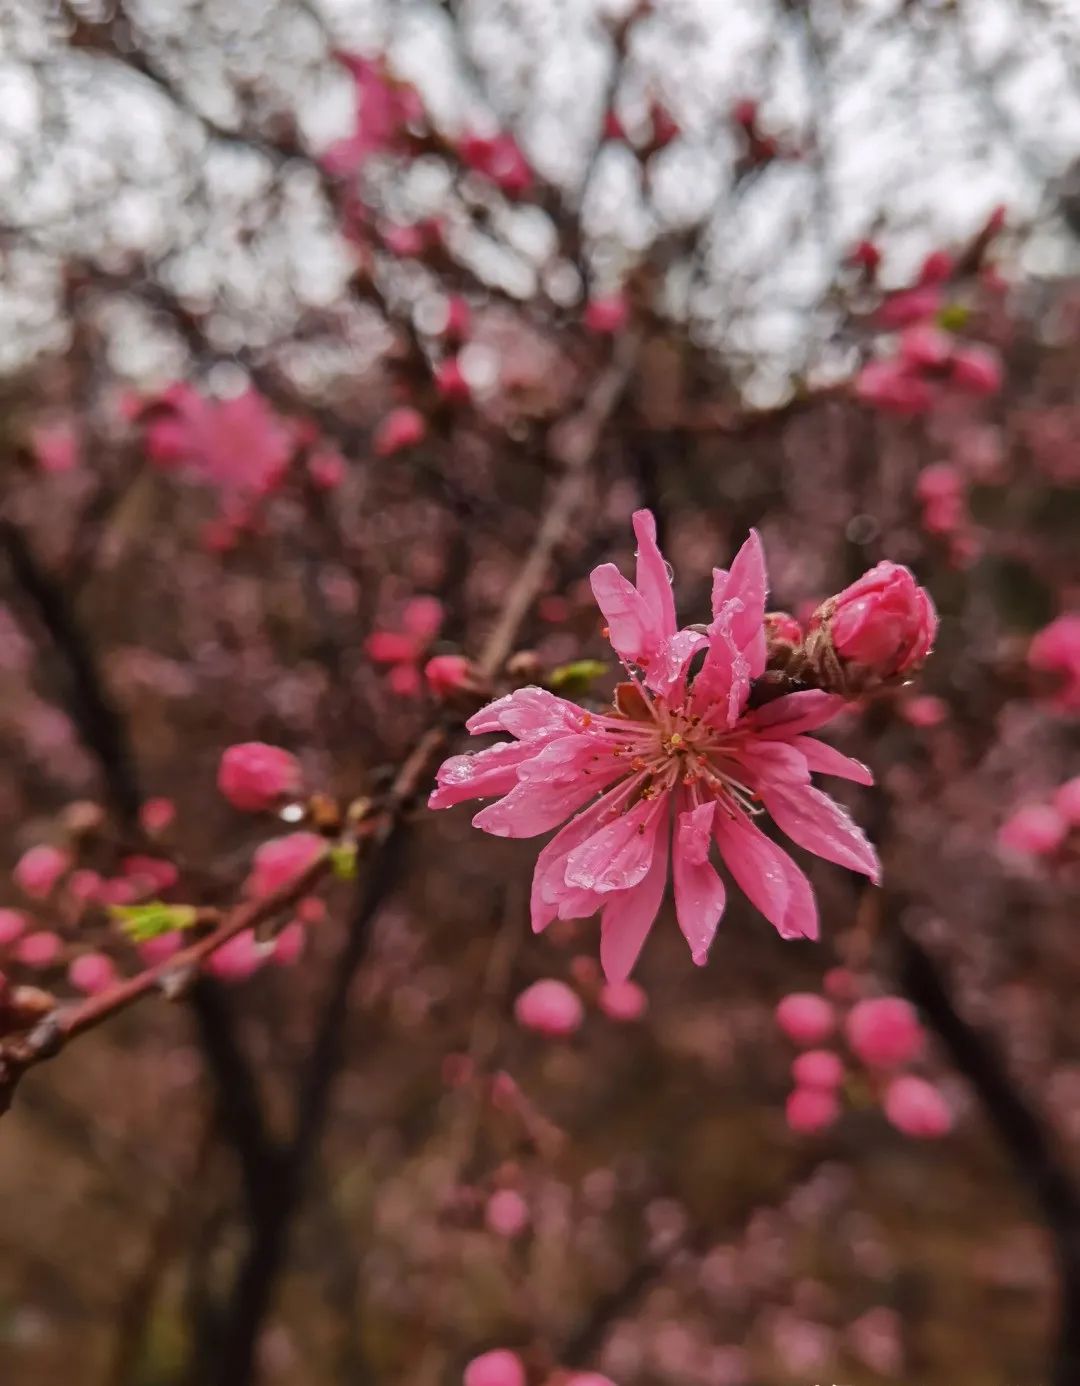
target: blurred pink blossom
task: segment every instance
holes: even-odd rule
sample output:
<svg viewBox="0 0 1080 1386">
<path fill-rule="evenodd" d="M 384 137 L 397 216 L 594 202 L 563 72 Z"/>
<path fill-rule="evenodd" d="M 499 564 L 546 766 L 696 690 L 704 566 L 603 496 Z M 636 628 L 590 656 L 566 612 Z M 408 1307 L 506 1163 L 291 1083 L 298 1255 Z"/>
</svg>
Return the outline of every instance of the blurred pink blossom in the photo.
<svg viewBox="0 0 1080 1386">
<path fill-rule="evenodd" d="M 218 769 L 217 787 L 225 799 L 235 808 L 244 812 L 262 812 L 274 810 L 285 797 L 298 795 L 301 787 L 301 769 L 296 757 L 284 749 L 259 742 L 250 742 L 231 745 L 222 754 Z"/>
<path fill-rule="evenodd" d="M 495 1349 L 473 1359 L 465 1368 L 462 1386 L 526 1386 L 526 1374 L 520 1358 L 516 1353 L 505 1349 Z"/>
<path fill-rule="evenodd" d="M 1069 824 L 1056 807 L 1050 804 L 1028 804 L 1015 810 L 1000 828 L 997 837 L 998 846 L 1008 852 L 1035 857 L 1053 855 L 1063 843 L 1068 833 Z"/>
<path fill-rule="evenodd" d="M 517 997 L 514 1006 L 515 1019 L 523 1027 L 551 1037 L 565 1037 L 577 1031 L 584 1020 L 584 1008 L 578 995 L 566 984 L 556 979 L 543 979 L 532 984 Z"/>
<path fill-rule="evenodd" d="M 951 1110 L 938 1089 L 923 1078 L 913 1075 L 903 1075 L 892 1080 L 886 1091 L 883 1105 L 886 1117 L 893 1126 L 903 1134 L 918 1139 L 934 1139 L 942 1137 L 951 1130 L 953 1123 Z"/>
<path fill-rule="evenodd" d="M 12 874 L 14 882 L 25 894 L 35 898 L 43 899 L 49 896 L 60 879 L 69 869 L 71 862 L 68 853 L 49 845 L 40 845 L 29 849 L 22 855 L 14 866 Z"/>
<path fill-rule="evenodd" d="M 817 1046 L 832 1033 L 836 1025 L 836 1015 L 833 1006 L 822 996 L 812 993 L 791 993 L 780 1000 L 775 1011 L 775 1019 L 780 1029 L 795 1043 L 802 1046 Z"/>
<path fill-rule="evenodd" d="M 903 998 L 888 996 L 864 1000 L 854 1006 L 845 1021 L 845 1034 L 852 1051 L 867 1067 L 889 1069 L 908 1063 L 922 1052 L 925 1042 L 925 1033 L 914 1007 Z"/>
</svg>

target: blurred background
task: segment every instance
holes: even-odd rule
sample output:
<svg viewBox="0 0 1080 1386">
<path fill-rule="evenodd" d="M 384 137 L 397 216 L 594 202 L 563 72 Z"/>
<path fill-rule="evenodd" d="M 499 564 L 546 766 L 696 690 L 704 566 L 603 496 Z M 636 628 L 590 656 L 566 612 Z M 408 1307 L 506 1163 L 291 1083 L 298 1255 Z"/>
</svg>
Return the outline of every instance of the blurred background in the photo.
<svg viewBox="0 0 1080 1386">
<path fill-rule="evenodd" d="M 9 1386 L 332 1386 L 366 1382 L 456 1386 L 477 1354 L 512 1348 L 531 1386 L 564 1386 L 588 1368 L 623 1386 L 1044 1386 L 1080 1382 L 1080 947 L 1075 936 L 1080 834 L 1080 453 L 1080 5 L 1074 0 L 139 0 L 9 0 L 0 10 L 0 971 L 62 999 L 102 993 L 177 941 L 132 942 L 108 907 L 155 899 L 228 908 L 242 896 L 256 850 L 291 829 L 329 830 L 346 804 L 380 804 L 402 764 L 419 764 L 388 834 L 300 904 L 276 938 L 241 941 L 173 999 L 149 997 L 26 1074 L 0 1124 L 0 1376 Z M 592 565 L 631 560 L 630 512 L 655 510 L 683 621 L 704 619 L 712 574 L 758 526 L 778 607 L 800 618 L 883 557 L 912 566 L 942 614 L 938 650 L 918 682 L 844 714 L 835 742 L 873 767 L 878 787 L 840 791 L 883 855 L 883 890 L 815 862 L 823 941 L 783 943 L 734 891 L 707 967 L 695 969 L 666 907 L 629 987 L 603 986 L 594 920 L 528 932 L 528 882 L 536 847 L 475 833 L 467 809 L 429 815 L 430 737 L 461 750 L 462 705 L 423 670 L 431 656 L 498 654 L 497 685 L 539 681 L 602 707 L 617 677 L 587 583 Z M 858 1001 L 891 995 L 918 1005 L 926 1040 L 902 1067 L 938 1102 L 932 1122 L 905 1120 L 847 1018 Z M 320 802 L 287 818 L 237 812 L 214 787 L 223 749 L 257 739 L 291 751 Z M 842 1085 L 816 1113 L 792 1105 L 793 1030 L 775 1012 L 790 993 L 825 997 L 824 1045 L 843 1060 Z M 540 1010 L 519 998 L 539 980 L 559 983 Z"/>
</svg>

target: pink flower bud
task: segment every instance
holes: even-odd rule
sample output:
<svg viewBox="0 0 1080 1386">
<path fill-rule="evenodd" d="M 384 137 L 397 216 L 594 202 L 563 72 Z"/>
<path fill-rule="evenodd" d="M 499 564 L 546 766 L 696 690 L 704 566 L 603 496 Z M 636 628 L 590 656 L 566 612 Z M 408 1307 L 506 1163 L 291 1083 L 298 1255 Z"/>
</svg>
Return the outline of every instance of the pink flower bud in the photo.
<svg viewBox="0 0 1080 1386">
<path fill-rule="evenodd" d="M 49 896 L 59 880 L 70 867 L 70 859 L 68 854 L 53 846 L 41 845 L 27 850 L 17 862 L 12 873 L 15 884 L 28 896 L 43 899 Z"/>
<path fill-rule="evenodd" d="M 625 327 L 629 317 L 629 304 L 624 294 L 620 294 L 590 300 L 585 309 L 582 321 L 587 330 L 598 335 L 608 335 L 617 333 Z"/>
<path fill-rule="evenodd" d="M 424 669 L 424 675 L 428 688 L 438 698 L 447 699 L 460 690 L 467 689 L 472 684 L 472 666 L 467 659 L 459 655 L 443 655 L 434 657 L 427 662 Z"/>
<path fill-rule="evenodd" d="M 648 1002 L 646 993 L 637 983 L 627 980 L 621 982 L 605 983 L 598 994 L 598 1005 L 603 1014 L 612 1020 L 620 1022 L 633 1022 L 641 1019 L 646 1013 Z"/>
<path fill-rule="evenodd" d="M 441 398 L 450 402 L 467 402 L 471 397 L 471 388 L 463 372 L 459 358 L 449 357 L 438 363 L 433 376 L 436 389 Z"/>
<path fill-rule="evenodd" d="M 833 1090 L 841 1085 L 844 1075 L 843 1062 L 836 1053 L 826 1050 L 810 1050 L 797 1056 L 792 1064 L 792 1075 L 795 1082 L 799 1087 L 827 1090 Z"/>
<path fill-rule="evenodd" d="M 403 698 L 414 698 L 420 695 L 421 687 L 421 676 L 418 668 L 414 664 L 401 663 L 393 666 L 387 676 L 387 683 L 392 692 Z"/>
<path fill-rule="evenodd" d="M 530 1220 L 529 1206 L 525 1200 L 517 1191 L 510 1189 L 501 1189 L 492 1194 L 485 1207 L 485 1222 L 488 1228 L 497 1235 L 508 1238 L 513 1238 L 519 1235 L 528 1227 Z"/>
<path fill-rule="evenodd" d="M 944 283 L 952 276 L 954 269 L 953 257 L 948 252 L 941 250 L 931 252 L 927 255 L 922 265 L 919 277 L 919 283 L 923 285 Z"/>
<path fill-rule="evenodd" d="M 899 353 L 903 361 L 914 367 L 933 370 L 944 368 L 953 356 L 954 340 L 948 333 L 929 323 L 919 323 L 906 328 L 900 336 Z"/>
<path fill-rule="evenodd" d="M 893 1079 L 886 1090 L 883 1107 L 888 1120 L 899 1132 L 916 1139 L 937 1139 L 948 1133 L 953 1125 L 952 1112 L 938 1089 L 926 1080 L 913 1075 L 905 1075 Z"/>
<path fill-rule="evenodd" d="M 257 898 L 263 898 L 289 886 L 325 851 L 326 844 L 319 835 L 309 832 L 298 832 L 264 842 L 254 853 L 253 868 L 244 885 L 244 894 Z"/>
<path fill-rule="evenodd" d="M 308 925 L 321 923 L 327 916 L 327 908 L 325 901 L 317 897 L 305 897 L 299 901 L 296 910 L 297 919 Z"/>
<path fill-rule="evenodd" d="M 116 980 L 117 974 L 113 961 L 105 954 L 98 952 L 89 952 L 80 955 L 73 960 L 68 969 L 68 980 L 75 989 L 87 995 L 95 995 L 110 988 Z"/>
<path fill-rule="evenodd" d="M 420 257 L 426 246 L 426 237 L 424 228 L 420 223 L 410 225 L 389 225 L 382 228 L 381 234 L 384 245 L 392 254 L 400 258 Z"/>
<path fill-rule="evenodd" d="M 295 756 L 281 748 L 258 742 L 249 742 L 228 747 L 221 758 L 217 780 L 218 790 L 233 807 L 245 812 L 271 811 L 286 797 L 298 794 L 301 786 L 301 769 Z"/>
<path fill-rule="evenodd" d="M 786 1121 L 792 1131 L 801 1134 L 814 1134 L 831 1126 L 839 1117 L 840 1105 L 835 1092 L 818 1088 L 797 1087 L 788 1096 L 785 1108 Z"/>
<path fill-rule="evenodd" d="M 770 645 L 775 643 L 795 647 L 802 643 L 804 633 L 798 620 L 789 613 L 781 611 L 769 611 L 764 616 L 767 638 Z"/>
<path fill-rule="evenodd" d="M 1052 702 L 1064 711 L 1080 711 L 1080 613 L 1065 613 L 1057 618 L 1034 636 L 1028 650 L 1028 664 L 1036 672 L 1057 675 L 1062 685 L 1052 694 Z"/>
<path fill-rule="evenodd" d="M 520 1358 L 516 1353 L 503 1349 L 495 1349 L 475 1358 L 466 1366 L 463 1377 L 463 1386 L 526 1386 L 526 1374 Z"/>
<path fill-rule="evenodd" d="M 376 456 L 388 457 L 421 443 L 427 432 L 427 425 L 423 415 L 416 409 L 410 406 L 400 406 L 393 409 L 385 416 L 376 429 L 372 441 L 372 448 Z"/>
<path fill-rule="evenodd" d="M 335 491 L 344 481 L 347 471 L 346 461 L 340 452 L 333 448 L 325 447 L 311 453 L 307 460 L 307 471 L 312 484 L 318 491 Z"/>
<path fill-rule="evenodd" d="M 948 719 L 948 704 L 941 698 L 931 695 L 922 695 L 910 699 L 900 708 L 901 714 L 910 725 L 923 729 L 938 726 Z"/>
<path fill-rule="evenodd" d="M 910 371 L 904 363 L 892 360 L 871 362 L 860 371 L 855 382 L 855 395 L 865 403 L 886 412 L 904 416 L 913 416 L 928 412 L 934 402 L 934 393 L 927 381 Z"/>
<path fill-rule="evenodd" d="M 460 295 L 451 295 L 446 299 L 445 320 L 440 330 L 440 335 L 450 341 L 459 343 L 468 337 L 471 326 L 471 311 L 467 300 Z"/>
<path fill-rule="evenodd" d="M 31 444 L 37 462 L 42 471 L 49 474 L 63 474 L 76 469 L 81 462 L 82 452 L 81 442 L 78 434 L 70 423 L 59 422 L 54 424 L 36 426 L 31 432 Z"/>
<path fill-rule="evenodd" d="M 853 266 L 864 269 L 870 275 L 874 274 L 880 265 L 882 258 L 882 253 L 876 244 L 870 240 L 864 239 L 855 246 L 849 257 L 849 261 Z"/>
<path fill-rule="evenodd" d="M 776 1022 L 785 1035 L 797 1045 L 808 1047 L 818 1045 L 833 1032 L 836 1022 L 835 1012 L 831 1004 L 822 996 L 811 993 L 791 993 L 780 1000 L 775 1012 Z"/>
<path fill-rule="evenodd" d="M 959 469 L 948 463 L 936 463 L 923 468 L 916 481 L 915 494 L 920 501 L 926 502 L 946 500 L 953 500 L 962 496 L 965 490 L 965 480 Z"/>
<path fill-rule="evenodd" d="M 999 829 L 997 837 L 998 845 L 1006 851 L 1034 857 L 1053 855 L 1063 843 L 1068 833 L 1068 824 L 1056 807 L 1048 804 L 1030 804 L 1017 809 Z"/>
<path fill-rule="evenodd" d="M 205 964 L 207 970 L 222 981 L 237 982 L 245 980 L 260 968 L 266 959 L 266 951 L 256 942 L 254 930 L 248 929 L 234 936 L 210 955 Z"/>
<path fill-rule="evenodd" d="M 444 618 L 444 610 L 440 599 L 430 595 L 422 595 L 411 598 L 405 605 L 402 614 L 402 622 L 404 629 L 419 640 L 428 641 L 438 633 Z"/>
<path fill-rule="evenodd" d="M 299 920 L 293 920 L 284 926 L 278 934 L 273 944 L 272 959 L 277 966 L 290 967 L 298 962 L 303 953 L 306 941 L 306 931 L 303 923 Z"/>
<path fill-rule="evenodd" d="M 97 900 L 101 897 L 103 882 L 102 876 L 96 871 L 84 868 L 73 871 L 66 884 L 67 891 L 71 898 L 82 904 L 87 904 Z"/>
<path fill-rule="evenodd" d="M 133 855 L 123 859 L 121 865 L 125 876 L 129 878 L 137 878 L 145 883 L 145 892 L 162 894 L 176 884 L 179 878 L 178 869 L 172 862 L 157 858 L 141 855 Z"/>
<path fill-rule="evenodd" d="M 0 908 L 0 947 L 6 946 L 16 941 L 25 933 L 29 922 L 27 916 L 17 910 L 5 908 Z"/>
<path fill-rule="evenodd" d="M 827 996 L 838 1001 L 850 1001 L 857 995 L 858 985 L 856 976 L 849 968 L 837 966 L 826 970 L 823 979 L 823 988 Z"/>
<path fill-rule="evenodd" d="M 863 1063 L 872 1068 L 894 1068 L 909 1062 L 921 1053 L 925 1042 L 925 1033 L 913 1006 L 901 997 L 883 997 L 865 1000 L 855 1005 L 846 1019 L 845 1034 L 851 1049 Z"/>
<path fill-rule="evenodd" d="M 943 296 L 939 288 L 931 284 L 917 288 L 898 292 L 887 297 L 876 312 L 876 319 L 880 325 L 888 329 L 897 329 L 934 316 L 942 306 Z"/>
<path fill-rule="evenodd" d="M 578 995 L 566 984 L 556 979 L 544 979 L 534 983 L 518 996 L 514 1006 L 515 1019 L 523 1028 L 533 1030 L 548 1037 L 563 1037 L 571 1035 L 579 1029 L 584 1019 L 584 1008 Z"/>
<path fill-rule="evenodd" d="M 384 664 L 394 664 L 414 661 L 420 653 L 417 639 L 405 632 L 387 631 L 374 631 L 364 642 L 365 651 L 374 662 Z"/>
<path fill-rule="evenodd" d="M 26 966 L 34 968 L 48 967 L 56 961 L 61 951 L 62 944 L 58 934 L 45 930 L 26 935 L 17 942 L 13 951 L 16 959 Z"/>
<path fill-rule="evenodd" d="M 1072 827 L 1080 827 L 1080 776 L 1071 779 L 1060 786 L 1054 796 L 1053 805 L 1058 814 Z"/>
<path fill-rule="evenodd" d="M 138 945 L 138 953 L 147 967 L 153 967 L 175 955 L 182 948 L 184 941 L 183 934 L 179 931 L 172 931 L 157 936 Z"/>
<path fill-rule="evenodd" d="M 600 1373 L 592 1372 L 584 1372 L 582 1373 L 574 1373 L 565 1379 L 564 1386 L 616 1386 L 615 1382 L 610 1378 Z"/>
<path fill-rule="evenodd" d="M 951 361 L 951 379 L 957 387 L 969 393 L 980 396 L 991 396 L 999 392 L 1003 383 L 1003 368 L 999 357 L 993 349 L 975 345 L 956 351 Z"/>
<path fill-rule="evenodd" d="M 665 147 L 681 135 L 681 128 L 664 105 L 658 102 L 653 101 L 650 111 L 652 130 L 652 145 L 656 150 Z"/>
<path fill-rule="evenodd" d="M 930 652 L 938 627 L 936 611 L 926 590 L 918 585 L 910 569 L 884 560 L 825 605 L 832 608 L 827 618 L 834 648 L 841 658 L 862 665 L 883 679 L 903 674 L 919 667 Z"/>
</svg>

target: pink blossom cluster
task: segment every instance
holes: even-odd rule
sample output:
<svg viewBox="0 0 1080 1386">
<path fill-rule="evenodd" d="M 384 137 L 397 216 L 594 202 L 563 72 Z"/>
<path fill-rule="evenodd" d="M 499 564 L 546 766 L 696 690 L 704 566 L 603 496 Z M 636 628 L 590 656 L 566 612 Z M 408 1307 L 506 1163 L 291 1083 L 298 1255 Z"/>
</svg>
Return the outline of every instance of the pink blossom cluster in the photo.
<svg viewBox="0 0 1080 1386">
<path fill-rule="evenodd" d="M 913 1006 L 902 997 L 886 996 L 855 1000 L 843 1015 L 844 1007 L 855 991 L 856 979 L 843 969 L 835 969 L 826 980 L 832 998 L 815 993 L 792 993 L 783 998 L 775 1011 L 776 1024 L 791 1041 L 803 1050 L 792 1063 L 793 1089 L 786 1102 L 786 1117 L 791 1130 L 808 1135 L 831 1127 L 841 1115 L 840 1095 L 847 1075 L 846 1063 L 834 1049 L 823 1047 L 841 1027 L 849 1049 L 867 1073 L 874 1098 L 880 1102 L 887 1120 L 900 1132 L 915 1139 L 932 1139 L 945 1135 L 952 1128 L 952 1114 L 940 1091 L 929 1081 L 911 1072 L 899 1072 L 922 1056 L 927 1038 Z"/>
<path fill-rule="evenodd" d="M 927 414 L 948 390 L 979 397 L 997 395 L 1003 383 L 1003 370 L 999 356 L 993 348 L 977 343 L 960 343 L 953 334 L 928 322 L 917 322 L 901 330 L 892 355 L 872 361 L 862 368 L 855 382 L 856 395 L 864 402 L 884 412 L 905 416 Z"/>
<path fill-rule="evenodd" d="M 997 844 L 1007 859 L 1036 859 L 1053 860 L 1080 844 L 1080 775 L 1063 783 L 1048 800 L 1027 802 L 1013 811 L 1001 826 L 997 836 Z"/>
<path fill-rule="evenodd" d="M 406 698 L 417 698 L 423 690 L 425 668 L 429 686 L 437 696 L 444 696 L 460 675 L 460 668 L 430 660 L 424 665 L 424 656 L 442 626 L 444 614 L 441 602 L 433 596 L 421 596 L 410 599 L 402 608 L 399 628 L 374 630 L 365 641 L 365 651 L 373 662 L 386 668 L 387 685 L 393 693 Z"/>
<path fill-rule="evenodd" d="M 1041 681 L 1046 681 L 1050 705 L 1065 713 L 1080 713 L 1080 612 L 1066 612 L 1059 616 L 1035 635 L 1028 648 L 1027 661 L 1030 668 Z"/>
<path fill-rule="evenodd" d="M 408 149 L 412 131 L 422 126 L 426 114 L 418 92 L 412 86 L 393 77 L 382 57 L 371 59 L 341 51 L 336 57 L 350 72 L 355 84 L 355 127 L 349 135 L 335 142 L 322 155 L 322 165 L 329 173 L 342 177 L 355 177 L 374 155 L 404 152 Z"/>
<path fill-rule="evenodd" d="M 767 663 L 766 574 L 761 541 L 753 533 L 728 570 L 713 570 L 712 619 L 706 627 L 678 627 L 669 569 L 657 545 L 653 515 L 639 510 L 632 519 L 638 548 L 634 583 L 610 563 L 594 569 L 590 581 L 612 645 L 628 674 L 610 712 L 590 711 L 539 687 L 523 687 L 482 708 L 466 725 L 473 734 L 508 733 L 511 738 L 472 755 L 454 755 L 440 767 L 430 807 L 446 808 L 472 798 L 494 799 L 472 822 L 496 836 L 531 838 L 570 820 L 539 853 L 530 904 L 533 928 L 601 912 L 600 958 L 609 981 L 625 980 L 634 966 L 666 892 L 670 863 L 676 916 L 696 963 L 703 964 L 725 906 L 726 885 L 709 858 L 714 847 L 738 886 L 785 938 L 817 938 L 819 919 L 807 877 L 756 823 L 764 813 L 797 844 L 820 856 L 877 880 L 877 854 L 850 816 L 810 782 L 815 772 L 871 783 L 868 769 L 807 734 L 829 722 L 844 705 L 843 698 L 816 688 L 788 693 L 757 707 L 750 696 Z M 933 606 L 905 571 L 888 564 L 889 572 L 875 571 L 830 604 L 860 661 L 885 658 L 889 675 L 926 655 L 936 627 Z"/>
<path fill-rule="evenodd" d="M 520 1026 L 548 1038 L 565 1038 L 577 1032 L 585 1021 L 586 1011 L 581 995 L 566 983 L 554 978 L 544 978 L 531 984 L 518 995 L 514 1004 L 515 1019 Z M 637 1021 L 647 1011 L 647 998 L 643 989 L 630 979 L 589 986 L 586 994 L 608 1019 L 624 1022 Z M 593 979 L 586 974 L 586 982 Z"/>
</svg>

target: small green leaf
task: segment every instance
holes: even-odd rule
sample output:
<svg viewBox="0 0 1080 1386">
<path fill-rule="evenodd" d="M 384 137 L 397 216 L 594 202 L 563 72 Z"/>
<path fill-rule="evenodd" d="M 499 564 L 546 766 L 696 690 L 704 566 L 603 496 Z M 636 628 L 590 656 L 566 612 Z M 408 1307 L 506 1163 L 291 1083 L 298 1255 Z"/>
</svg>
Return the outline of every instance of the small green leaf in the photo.
<svg viewBox="0 0 1080 1386">
<path fill-rule="evenodd" d="M 191 928 L 197 922 L 198 912 L 195 907 L 188 905 L 172 905 L 159 901 L 150 901 L 142 904 L 110 907 L 110 913 L 133 942 L 142 943 L 164 934 Z"/>
<path fill-rule="evenodd" d="M 357 847 L 354 842 L 336 843 L 330 850 L 330 860 L 333 872 L 339 879 L 346 880 L 356 879 L 357 871 Z"/>
<path fill-rule="evenodd" d="M 584 659 L 559 666 L 550 673 L 547 682 L 550 688 L 569 693 L 581 693 L 587 691 L 593 682 L 606 674 L 608 666 L 598 660 Z"/>
<path fill-rule="evenodd" d="M 943 306 L 937 315 L 938 323 L 943 329 L 954 332 L 962 330 L 968 322 L 971 316 L 970 309 L 960 303 L 950 303 Z"/>
</svg>

